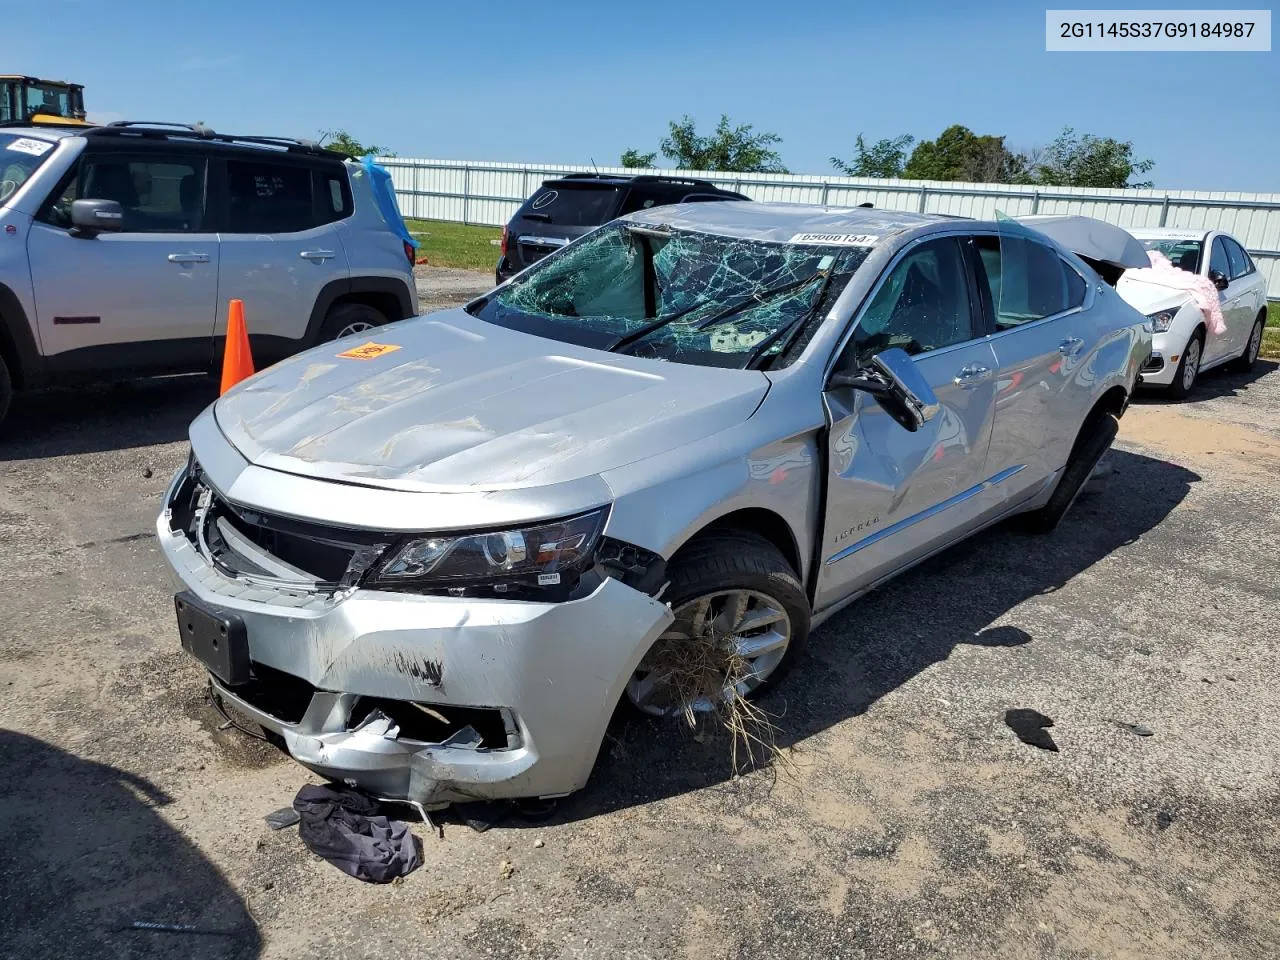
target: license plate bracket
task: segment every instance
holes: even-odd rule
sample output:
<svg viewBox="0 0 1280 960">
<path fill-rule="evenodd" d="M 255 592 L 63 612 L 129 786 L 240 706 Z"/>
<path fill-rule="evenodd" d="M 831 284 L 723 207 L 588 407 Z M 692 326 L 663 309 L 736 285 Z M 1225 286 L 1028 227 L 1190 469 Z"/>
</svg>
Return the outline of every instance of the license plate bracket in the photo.
<svg viewBox="0 0 1280 960">
<path fill-rule="evenodd" d="M 181 644 L 184 649 L 203 664 L 223 683 L 232 686 L 248 683 L 250 679 L 250 662 L 246 628 L 242 619 L 236 614 L 211 607 L 203 603 L 190 592 L 185 591 L 175 595 L 174 599 Z"/>
</svg>

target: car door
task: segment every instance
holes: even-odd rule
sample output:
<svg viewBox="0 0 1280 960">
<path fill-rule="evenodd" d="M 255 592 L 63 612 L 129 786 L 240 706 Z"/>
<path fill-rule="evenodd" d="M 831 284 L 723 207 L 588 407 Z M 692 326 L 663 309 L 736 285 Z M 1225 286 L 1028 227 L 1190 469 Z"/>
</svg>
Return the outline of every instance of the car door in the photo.
<svg viewBox="0 0 1280 960">
<path fill-rule="evenodd" d="M 899 424 L 873 396 L 848 387 L 829 388 L 824 396 L 829 424 L 826 507 L 816 605 L 818 610 L 872 584 L 974 528 L 982 512 L 987 480 L 986 460 L 992 425 L 995 359 L 988 342 L 960 238 L 947 236 L 921 240 L 905 248 L 884 275 L 854 325 L 834 369 L 855 370 L 875 354 L 894 346 L 904 348 L 934 391 L 940 406 L 937 414 L 914 433 Z"/>
<path fill-rule="evenodd" d="M 1243 339 L 1239 329 L 1241 325 L 1241 303 L 1247 284 L 1239 280 L 1231 281 L 1231 265 L 1226 243 L 1227 238 L 1220 234 L 1213 236 L 1206 272 L 1209 277 L 1216 284 L 1226 281 L 1226 286 L 1219 289 L 1219 300 L 1226 330 L 1219 336 L 1207 334 L 1202 366 L 1209 366 L 1227 357 L 1237 355 L 1243 347 L 1243 341 L 1237 346 L 1237 341 Z"/>
<path fill-rule="evenodd" d="M 1009 476 L 1002 490 L 1013 501 L 1040 485 L 1065 463 L 1091 399 L 1089 387 L 1089 348 L 1096 340 L 1095 322 L 1085 308 L 1091 283 L 1053 247 L 1016 223 L 1002 223 L 998 234 L 975 237 L 973 249 L 982 298 L 994 321 L 990 342 L 998 365 L 994 394 L 994 423 L 987 467 L 991 473 Z"/>
<path fill-rule="evenodd" d="M 216 305 L 219 263 L 217 235 L 207 225 L 207 158 L 165 143 L 146 148 L 112 142 L 108 145 L 91 144 L 39 212 L 27 239 L 41 344 L 53 370 L 189 369 L 207 366 Z M 70 206 L 75 199 L 108 199 L 120 203 L 123 214 L 121 230 L 88 236 L 71 231 Z"/>
<path fill-rule="evenodd" d="M 1232 343 L 1232 356 L 1243 352 L 1247 344 L 1259 311 L 1265 300 L 1265 282 L 1257 270 L 1248 254 L 1240 244 L 1231 237 L 1225 235 L 1222 239 L 1226 249 L 1230 268 L 1228 293 L 1230 297 L 1232 316 L 1224 318 L 1230 328 Z"/>
<path fill-rule="evenodd" d="M 223 190 L 216 336 L 225 334 L 229 300 L 241 299 L 256 358 L 284 356 L 303 338 L 321 291 L 327 284 L 351 277 L 346 253 L 332 221 L 336 218 L 315 166 L 300 158 L 279 155 L 262 150 L 237 150 L 222 157 L 217 168 Z"/>
</svg>

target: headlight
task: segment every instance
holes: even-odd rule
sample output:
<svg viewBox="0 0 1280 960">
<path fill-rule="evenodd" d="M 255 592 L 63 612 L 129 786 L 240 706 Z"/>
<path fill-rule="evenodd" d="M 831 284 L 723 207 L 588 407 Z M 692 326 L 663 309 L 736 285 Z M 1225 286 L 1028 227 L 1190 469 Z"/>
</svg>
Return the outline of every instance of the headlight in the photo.
<svg viewBox="0 0 1280 960">
<path fill-rule="evenodd" d="M 1153 331 L 1157 333 L 1168 331 L 1173 322 L 1177 312 L 1176 310 L 1166 310 L 1147 315 L 1147 319 L 1151 323 Z"/>
<path fill-rule="evenodd" d="M 562 574 L 575 574 L 589 563 L 603 525 L 606 511 L 602 509 L 568 519 L 497 532 L 415 538 L 391 549 L 388 560 L 375 571 L 374 581 L 399 586 L 421 585 L 442 588 L 482 585 L 520 584 L 545 587 L 562 584 Z"/>
</svg>

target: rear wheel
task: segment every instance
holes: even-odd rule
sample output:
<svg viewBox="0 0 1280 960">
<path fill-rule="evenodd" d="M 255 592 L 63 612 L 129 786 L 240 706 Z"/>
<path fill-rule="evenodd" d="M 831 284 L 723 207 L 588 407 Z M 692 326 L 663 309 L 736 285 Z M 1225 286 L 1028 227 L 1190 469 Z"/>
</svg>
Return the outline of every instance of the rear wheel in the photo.
<svg viewBox="0 0 1280 960">
<path fill-rule="evenodd" d="M 626 688 L 629 701 L 642 712 L 664 718 L 683 717 L 693 724 L 699 715 L 722 711 L 737 698 L 752 698 L 779 681 L 789 671 L 808 636 L 810 612 L 807 597 L 793 569 L 774 545 L 753 533 L 719 533 L 694 541 L 672 560 L 667 572 L 671 582 L 667 593 L 675 619 L 641 661 Z"/>
<path fill-rule="evenodd" d="M 14 393 L 12 378 L 3 356 L 0 356 L 0 430 L 2 430 Z"/>
<path fill-rule="evenodd" d="M 1246 372 L 1252 369 L 1259 356 L 1265 323 L 1265 315 L 1260 313 L 1251 331 L 1250 336 L 1244 351 L 1241 356 L 1232 362 L 1232 369 L 1241 372 Z"/>
<path fill-rule="evenodd" d="M 1185 399 L 1191 391 L 1197 379 L 1203 355 L 1203 334 L 1198 330 L 1186 344 L 1174 378 L 1167 391 L 1168 395 L 1175 400 Z"/>
<path fill-rule="evenodd" d="M 1047 533 L 1055 528 L 1079 495 L 1101 459 L 1110 447 L 1118 432 L 1118 418 L 1110 412 L 1098 412 L 1091 416 L 1078 437 L 1066 467 L 1051 498 L 1044 507 L 1025 515 L 1023 522 L 1028 530 L 1035 533 Z"/>
<path fill-rule="evenodd" d="M 331 307 L 322 325 L 319 336 L 321 342 L 334 340 L 367 332 L 388 322 L 387 318 L 381 311 L 367 304 L 359 303 L 343 303 Z"/>
</svg>

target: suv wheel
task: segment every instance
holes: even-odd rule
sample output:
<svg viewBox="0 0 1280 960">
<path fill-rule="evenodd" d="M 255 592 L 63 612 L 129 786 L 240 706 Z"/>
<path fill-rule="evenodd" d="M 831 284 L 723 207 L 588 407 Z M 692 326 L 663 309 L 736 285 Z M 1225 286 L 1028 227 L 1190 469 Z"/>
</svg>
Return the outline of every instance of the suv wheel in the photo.
<svg viewBox="0 0 1280 960">
<path fill-rule="evenodd" d="M 11 376 L 3 356 L 0 356 L 0 430 L 2 428 L 12 400 L 14 392 Z"/>
<path fill-rule="evenodd" d="M 666 596 L 676 618 L 645 655 L 626 688 L 628 700 L 642 712 L 663 718 L 682 717 L 692 723 L 698 716 L 724 710 L 735 697 L 753 697 L 782 679 L 795 661 L 808 636 L 810 616 L 809 602 L 795 573 L 777 548 L 762 537 L 744 532 L 721 532 L 696 540 L 675 556 L 668 568 L 670 584 Z"/>
<path fill-rule="evenodd" d="M 319 342 L 326 342 L 364 333 L 387 323 L 387 317 L 375 308 L 367 304 L 357 303 L 343 303 L 331 307 L 320 329 Z"/>
</svg>

